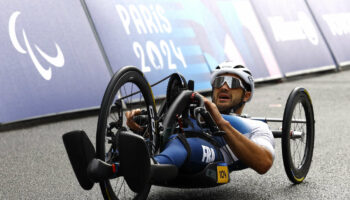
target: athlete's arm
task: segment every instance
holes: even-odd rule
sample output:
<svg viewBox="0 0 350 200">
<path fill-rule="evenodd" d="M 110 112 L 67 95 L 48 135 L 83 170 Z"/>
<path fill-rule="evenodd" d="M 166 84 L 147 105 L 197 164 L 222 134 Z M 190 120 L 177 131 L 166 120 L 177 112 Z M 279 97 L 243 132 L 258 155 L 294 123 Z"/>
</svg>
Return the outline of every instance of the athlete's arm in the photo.
<svg viewBox="0 0 350 200">
<path fill-rule="evenodd" d="M 233 127 L 232 127 L 230 123 L 223 118 L 218 109 L 216 105 L 207 99 L 208 98 L 203 97 L 206 108 L 210 113 L 213 119 L 216 123 L 218 125 L 219 129 L 225 132 L 224 138 L 227 143 L 232 151 L 237 157 L 240 160 L 248 166 L 253 169 L 260 174 L 266 173 L 271 167 L 273 163 L 273 157 L 271 153 L 265 148 L 257 144 L 250 140 Z"/>
</svg>

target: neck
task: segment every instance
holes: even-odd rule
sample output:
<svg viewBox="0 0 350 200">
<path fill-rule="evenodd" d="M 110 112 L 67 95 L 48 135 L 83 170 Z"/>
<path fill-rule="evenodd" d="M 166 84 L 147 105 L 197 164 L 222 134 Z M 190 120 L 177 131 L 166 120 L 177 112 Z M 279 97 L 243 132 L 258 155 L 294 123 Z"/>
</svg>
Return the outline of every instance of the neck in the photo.
<svg viewBox="0 0 350 200">
<path fill-rule="evenodd" d="M 242 106 L 235 111 L 235 112 L 237 115 L 241 115 L 243 111 L 244 105 L 242 105 Z"/>
<path fill-rule="evenodd" d="M 228 114 L 226 115 L 234 113 L 238 115 L 241 115 L 243 111 L 243 109 L 245 105 L 244 103 L 243 105 L 234 111 L 233 109 L 229 109 L 224 111 L 220 111 L 221 114 Z"/>
</svg>

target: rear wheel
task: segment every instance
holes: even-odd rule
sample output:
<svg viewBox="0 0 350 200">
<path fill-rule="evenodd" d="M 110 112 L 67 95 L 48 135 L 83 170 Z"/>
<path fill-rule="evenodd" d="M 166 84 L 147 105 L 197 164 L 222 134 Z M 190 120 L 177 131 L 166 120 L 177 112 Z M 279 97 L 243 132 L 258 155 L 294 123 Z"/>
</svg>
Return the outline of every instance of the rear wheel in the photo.
<svg viewBox="0 0 350 200">
<path fill-rule="evenodd" d="M 314 117 L 313 108 L 312 104 L 311 99 L 306 89 L 302 88 L 295 88 L 291 93 L 287 101 L 285 109 L 283 118 L 282 135 L 282 150 L 284 166 L 287 175 L 290 181 L 297 184 L 302 182 L 305 178 L 309 170 L 312 160 L 314 144 Z"/>
<path fill-rule="evenodd" d="M 96 138 L 96 154 L 98 158 L 110 164 L 115 163 L 120 164 L 119 159 L 118 136 L 120 132 L 130 131 L 138 134 L 145 138 L 146 143 L 149 149 L 149 153 L 152 155 L 158 147 L 158 136 L 156 130 L 156 109 L 152 92 L 147 80 L 143 76 L 142 72 L 135 67 L 128 66 L 121 69 L 113 76 L 105 92 L 102 102 L 98 122 Z M 101 182 L 100 183 L 101 190 L 105 199 L 146 199 L 148 195 L 151 185 L 148 183 L 140 193 L 136 193 L 131 190 L 122 176 Z M 140 116 L 137 116 L 134 120 L 143 127 L 143 131 L 132 131 L 126 124 L 125 112 L 130 111 L 135 109 L 139 109 L 142 111 Z"/>
</svg>

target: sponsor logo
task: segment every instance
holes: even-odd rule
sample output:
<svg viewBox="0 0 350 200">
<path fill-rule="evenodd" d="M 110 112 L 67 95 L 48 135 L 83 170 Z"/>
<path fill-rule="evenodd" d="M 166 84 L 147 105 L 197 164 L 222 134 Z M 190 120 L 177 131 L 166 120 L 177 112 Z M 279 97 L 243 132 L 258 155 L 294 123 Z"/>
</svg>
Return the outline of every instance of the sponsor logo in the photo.
<svg viewBox="0 0 350 200">
<path fill-rule="evenodd" d="M 14 47 L 19 53 L 24 54 L 28 54 L 39 73 L 45 80 L 50 80 L 52 76 L 52 70 L 50 66 L 45 68 L 41 64 L 37 58 L 28 39 L 27 35 L 24 29 L 22 29 L 22 34 L 24 42 L 25 48 L 22 47 L 17 38 L 16 31 L 16 22 L 17 18 L 20 14 L 20 12 L 16 10 L 11 16 L 9 20 L 9 33 L 11 41 Z M 57 43 L 55 43 L 56 50 L 57 54 L 56 56 L 50 56 L 47 54 L 36 45 L 34 43 L 34 46 L 36 50 L 47 62 L 56 67 L 63 67 L 65 60 L 64 61 L 64 56 L 61 49 Z"/>
<path fill-rule="evenodd" d="M 149 105 L 149 110 L 151 118 L 151 122 L 152 134 L 154 136 L 156 132 L 156 127 L 155 116 L 154 111 L 152 105 Z"/>
<path fill-rule="evenodd" d="M 306 13 L 302 12 L 298 12 L 297 15 L 298 19 L 294 21 L 286 21 L 282 16 L 278 16 L 268 17 L 268 19 L 270 26 L 271 26 L 274 37 L 277 42 L 281 42 L 301 40 L 308 40 L 314 45 L 318 45 L 319 41 L 317 31 L 311 20 L 307 15 Z"/>
<path fill-rule="evenodd" d="M 209 163 L 214 161 L 215 159 L 215 154 L 214 149 L 210 148 L 206 146 L 202 145 L 203 154 L 202 158 L 202 162 L 204 162 Z"/>
<path fill-rule="evenodd" d="M 322 16 L 322 17 L 328 26 L 332 35 L 334 36 L 338 36 L 349 35 L 350 33 L 350 13 L 335 13 L 333 14 L 327 14 Z"/>
<path fill-rule="evenodd" d="M 252 76 L 248 76 L 249 81 L 252 83 L 254 83 L 254 80 Z"/>
</svg>

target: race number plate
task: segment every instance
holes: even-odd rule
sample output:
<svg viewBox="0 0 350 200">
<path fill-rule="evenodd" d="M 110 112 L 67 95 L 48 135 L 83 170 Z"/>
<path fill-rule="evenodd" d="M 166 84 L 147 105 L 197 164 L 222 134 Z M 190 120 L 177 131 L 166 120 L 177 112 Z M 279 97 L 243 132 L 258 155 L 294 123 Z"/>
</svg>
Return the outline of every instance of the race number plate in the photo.
<svg viewBox="0 0 350 200">
<path fill-rule="evenodd" d="M 229 178 L 228 167 L 226 163 L 218 163 L 217 168 L 217 183 L 227 183 L 229 182 Z"/>
</svg>

